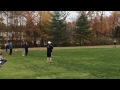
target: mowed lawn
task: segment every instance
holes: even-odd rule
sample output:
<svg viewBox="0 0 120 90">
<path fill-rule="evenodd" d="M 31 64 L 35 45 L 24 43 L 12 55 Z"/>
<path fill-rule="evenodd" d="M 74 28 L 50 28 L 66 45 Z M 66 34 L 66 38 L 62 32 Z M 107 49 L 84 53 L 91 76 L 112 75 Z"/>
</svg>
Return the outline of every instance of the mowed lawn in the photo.
<svg viewBox="0 0 120 90">
<path fill-rule="evenodd" d="M 53 52 L 53 62 L 52 64 L 48 64 L 46 58 L 46 48 L 29 48 L 29 51 L 28 56 L 22 56 L 22 50 L 21 48 L 17 49 L 18 51 L 13 50 L 13 54 L 11 56 L 6 54 L 4 48 L 2 51 L 4 56 L 3 57 L 7 59 L 7 62 L 1 67 L 0 68 L 0 79 L 120 79 L 120 47 L 114 48 L 111 46 L 98 46 L 94 47 L 90 46 L 92 47 L 54 47 Z"/>
</svg>

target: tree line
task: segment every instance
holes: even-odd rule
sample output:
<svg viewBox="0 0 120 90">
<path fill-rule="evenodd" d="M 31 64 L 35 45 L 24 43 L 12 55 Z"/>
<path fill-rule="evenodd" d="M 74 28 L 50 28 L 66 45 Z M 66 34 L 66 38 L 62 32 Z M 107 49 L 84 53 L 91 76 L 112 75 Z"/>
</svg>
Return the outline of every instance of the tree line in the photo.
<svg viewBox="0 0 120 90">
<path fill-rule="evenodd" d="M 50 40 L 54 46 L 73 46 L 92 45 L 99 45 L 112 44 L 112 40 L 115 39 L 117 39 L 119 43 L 120 41 L 120 25 L 119 27 L 120 21 L 120 12 L 118 11 L 111 11 L 111 14 L 108 16 L 105 15 L 105 11 L 74 11 L 79 14 L 77 15 L 79 16 L 75 16 L 76 20 L 70 21 L 72 22 L 67 22 L 66 19 L 69 16 L 70 12 L 71 11 L 0 11 L 0 45 L 3 46 L 6 42 L 11 41 L 12 41 L 14 46 L 16 47 L 20 47 L 22 41 L 27 41 L 30 46 L 44 46 L 46 45 L 48 40 Z"/>
</svg>

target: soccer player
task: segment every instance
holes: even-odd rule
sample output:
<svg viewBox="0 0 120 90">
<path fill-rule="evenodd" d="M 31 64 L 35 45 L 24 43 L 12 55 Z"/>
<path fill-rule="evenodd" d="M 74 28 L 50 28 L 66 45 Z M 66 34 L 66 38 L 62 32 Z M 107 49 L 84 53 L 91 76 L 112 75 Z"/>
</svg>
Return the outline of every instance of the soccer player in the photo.
<svg viewBox="0 0 120 90">
<path fill-rule="evenodd" d="M 51 64 L 52 62 L 52 52 L 53 46 L 52 46 L 50 41 L 48 41 L 47 50 L 47 62 Z"/>
</svg>

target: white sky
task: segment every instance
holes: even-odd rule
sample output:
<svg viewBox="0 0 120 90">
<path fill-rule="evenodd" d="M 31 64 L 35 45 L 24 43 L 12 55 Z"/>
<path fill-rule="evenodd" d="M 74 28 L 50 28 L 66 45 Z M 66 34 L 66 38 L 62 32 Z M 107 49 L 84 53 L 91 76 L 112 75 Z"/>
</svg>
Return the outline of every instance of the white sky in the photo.
<svg viewBox="0 0 120 90">
<path fill-rule="evenodd" d="M 76 20 L 78 13 L 75 11 L 70 11 L 70 13 L 66 20 L 69 22 Z M 111 11 L 104 11 L 105 15 L 109 16 Z"/>
<path fill-rule="evenodd" d="M 66 20 L 69 21 L 67 22 L 74 21 L 75 20 L 78 14 L 76 11 L 70 11 L 70 13 Z"/>
</svg>

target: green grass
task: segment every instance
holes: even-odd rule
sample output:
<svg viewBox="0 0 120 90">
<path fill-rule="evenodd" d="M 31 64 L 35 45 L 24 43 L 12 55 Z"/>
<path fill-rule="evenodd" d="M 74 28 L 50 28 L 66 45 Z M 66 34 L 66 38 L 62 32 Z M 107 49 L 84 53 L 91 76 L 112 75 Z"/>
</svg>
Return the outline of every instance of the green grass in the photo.
<svg viewBox="0 0 120 90">
<path fill-rule="evenodd" d="M 21 49 L 18 49 L 18 51 L 13 51 L 13 53 L 11 56 L 6 54 L 5 51 L 6 50 L 2 50 L 4 56 L 3 57 L 7 59 L 7 62 L 1 67 L 0 68 L 0 79 L 120 79 L 120 47 L 114 48 L 110 47 L 100 48 L 87 48 L 83 47 L 63 48 L 55 48 L 54 46 L 53 53 L 53 62 L 52 64 L 48 64 L 46 58 L 46 48 L 41 49 L 35 49 L 29 50 L 29 52 L 28 56 L 23 57 Z"/>
</svg>

